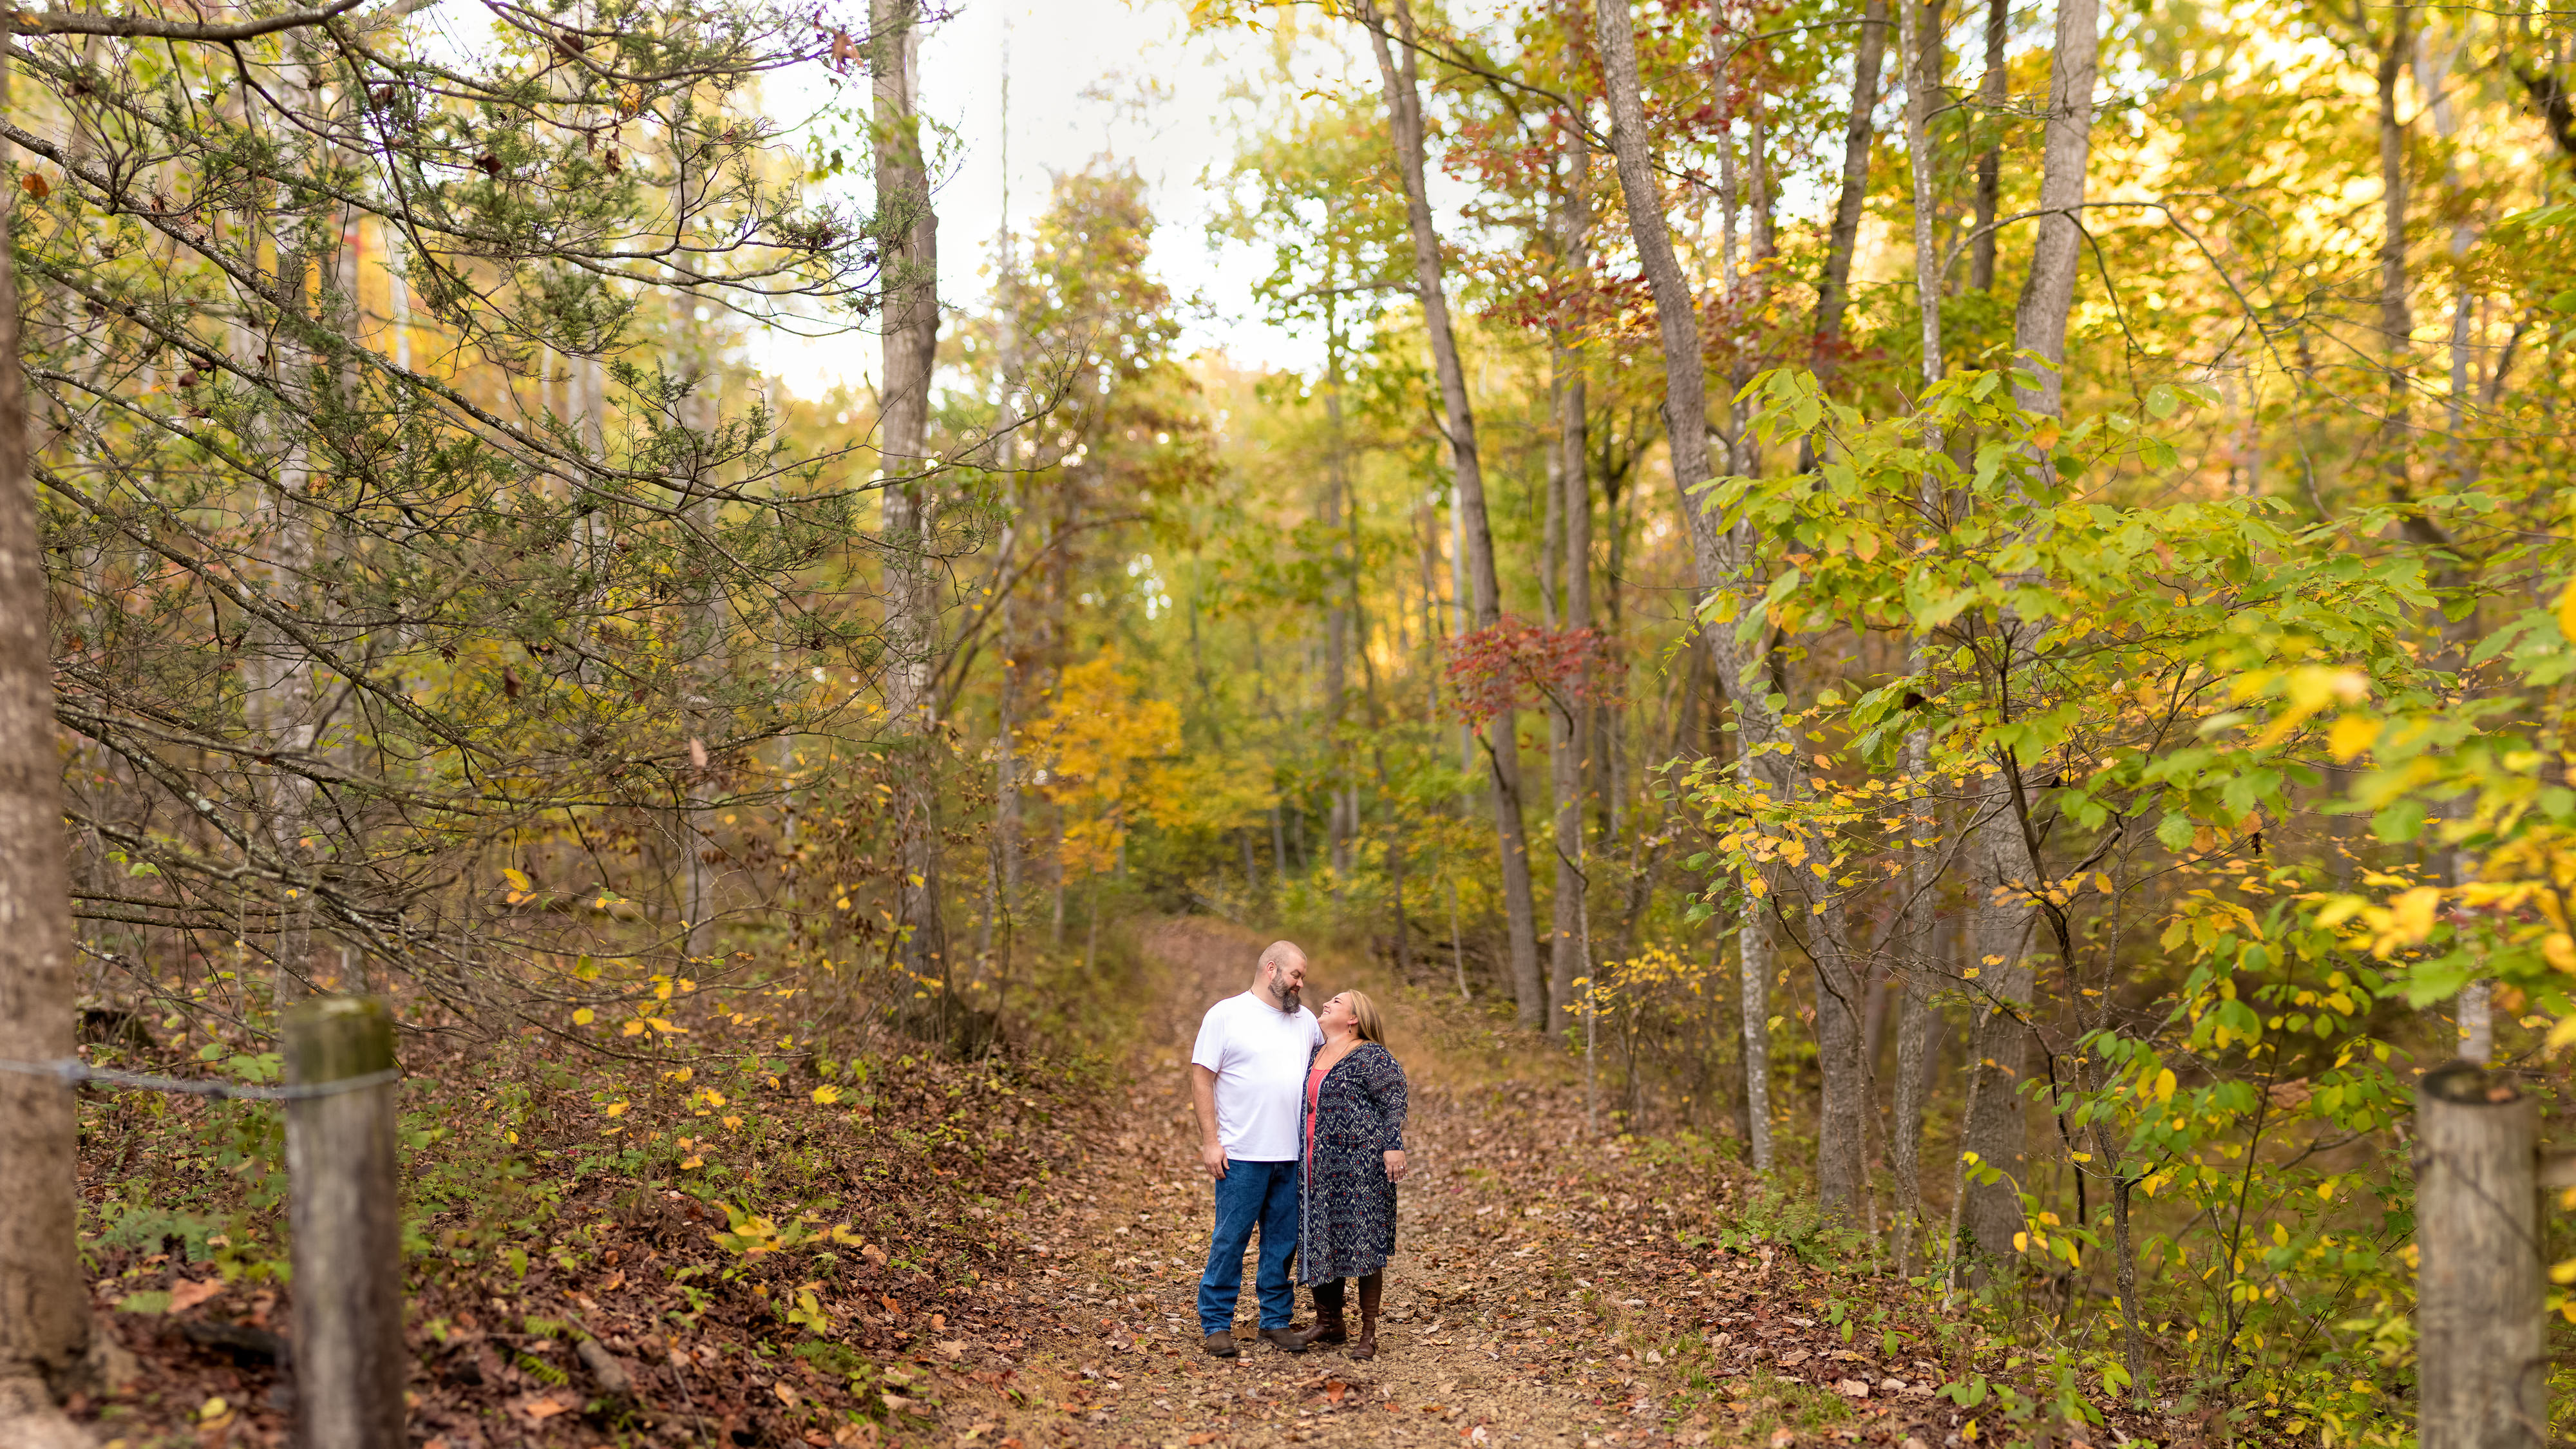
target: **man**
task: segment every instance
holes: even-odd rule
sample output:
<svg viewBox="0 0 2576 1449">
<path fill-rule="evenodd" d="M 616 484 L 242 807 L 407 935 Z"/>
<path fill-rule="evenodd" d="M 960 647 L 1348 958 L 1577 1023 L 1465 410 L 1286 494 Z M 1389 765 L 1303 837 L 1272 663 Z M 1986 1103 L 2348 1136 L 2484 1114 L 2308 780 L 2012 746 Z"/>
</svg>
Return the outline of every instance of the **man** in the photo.
<svg viewBox="0 0 2576 1449">
<path fill-rule="evenodd" d="M 1260 1240 L 1257 1280 L 1261 1335 L 1284 1352 L 1302 1352 L 1303 1339 L 1291 1330 L 1294 1300 L 1290 1269 L 1298 1228 L 1302 1086 L 1313 1049 L 1323 1038 L 1316 1018 L 1299 1000 L 1308 963 L 1301 949 L 1283 939 L 1262 951 L 1251 988 L 1208 1009 L 1193 1048 L 1191 1072 L 1203 1163 L 1214 1181 L 1214 1236 L 1199 1295 L 1204 1351 L 1225 1359 L 1237 1355 L 1231 1327 L 1241 1288 L 1241 1258 L 1257 1226 Z"/>
</svg>

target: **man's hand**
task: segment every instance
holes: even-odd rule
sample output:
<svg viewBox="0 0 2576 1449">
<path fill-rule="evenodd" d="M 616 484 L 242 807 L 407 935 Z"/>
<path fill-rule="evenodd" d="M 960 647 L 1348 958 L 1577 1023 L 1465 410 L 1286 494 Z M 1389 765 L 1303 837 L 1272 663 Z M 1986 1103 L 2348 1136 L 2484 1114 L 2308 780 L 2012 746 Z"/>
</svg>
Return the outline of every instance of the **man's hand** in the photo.
<svg viewBox="0 0 2576 1449">
<path fill-rule="evenodd" d="M 1202 1134 L 1201 1160 L 1213 1180 L 1222 1180 L 1228 1169 L 1228 1156 L 1219 1136 L 1219 1127 L 1215 1101 L 1216 1073 L 1205 1066 L 1193 1062 L 1190 1070 L 1193 1101 Z"/>
<path fill-rule="evenodd" d="M 1407 1161 L 1406 1154 L 1401 1148 L 1384 1151 L 1383 1156 L 1386 1175 L 1390 1183 L 1401 1182 L 1407 1174 Z"/>
</svg>

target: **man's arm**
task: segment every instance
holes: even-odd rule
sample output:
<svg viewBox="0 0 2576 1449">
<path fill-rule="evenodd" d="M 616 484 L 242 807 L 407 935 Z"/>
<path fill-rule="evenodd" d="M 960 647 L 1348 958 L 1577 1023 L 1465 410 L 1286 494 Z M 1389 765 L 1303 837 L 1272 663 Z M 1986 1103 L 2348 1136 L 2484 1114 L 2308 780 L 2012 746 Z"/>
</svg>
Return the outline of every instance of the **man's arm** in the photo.
<svg viewBox="0 0 2576 1449">
<path fill-rule="evenodd" d="M 1229 1164 L 1227 1153 L 1219 1138 L 1215 1099 L 1217 1076 L 1213 1069 L 1194 1063 L 1191 1067 L 1192 1092 L 1201 1134 L 1201 1160 L 1213 1179 L 1220 1180 L 1226 1175 Z"/>
</svg>

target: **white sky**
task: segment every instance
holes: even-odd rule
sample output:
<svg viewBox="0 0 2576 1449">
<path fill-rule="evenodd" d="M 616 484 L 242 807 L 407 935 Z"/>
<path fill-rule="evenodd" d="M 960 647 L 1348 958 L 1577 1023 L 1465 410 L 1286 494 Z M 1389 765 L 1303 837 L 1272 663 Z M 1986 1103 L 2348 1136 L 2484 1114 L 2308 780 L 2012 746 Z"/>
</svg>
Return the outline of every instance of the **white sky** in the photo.
<svg viewBox="0 0 2576 1449">
<path fill-rule="evenodd" d="M 1023 231 L 1048 201 L 1051 174 L 1079 170 L 1105 152 L 1132 161 L 1150 185 L 1158 223 L 1154 263 L 1187 315 L 1184 349 L 1221 348 L 1243 363 L 1303 365 L 1308 347 L 1262 323 L 1249 302 L 1250 283 L 1265 270 L 1251 254 L 1212 252 L 1205 231 L 1213 206 L 1201 178 L 1222 178 L 1235 152 L 1240 105 L 1225 98 L 1229 81 L 1248 73 L 1215 40 L 1184 37 L 1185 6 L 1173 0 L 962 0 L 957 14 L 924 36 L 920 82 L 923 112 L 954 132 L 952 168 L 933 197 L 939 221 L 941 301 L 948 309 L 973 309 L 986 295 L 1006 188 L 1011 224 Z M 752 344 L 751 361 L 804 397 L 875 374 L 879 346 L 873 334 L 854 334 L 814 344 L 775 334 Z M 772 114 L 789 123 L 827 97 L 828 78 L 818 72 L 774 79 L 766 93 Z M 865 77 L 852 76 L 841 102 L 865 105 Z M 1004 138 L 1002 86 L 1007 54 L 1008 136 Z M 865 198 L 863 159 L 851 194 Z"/>
</svg>

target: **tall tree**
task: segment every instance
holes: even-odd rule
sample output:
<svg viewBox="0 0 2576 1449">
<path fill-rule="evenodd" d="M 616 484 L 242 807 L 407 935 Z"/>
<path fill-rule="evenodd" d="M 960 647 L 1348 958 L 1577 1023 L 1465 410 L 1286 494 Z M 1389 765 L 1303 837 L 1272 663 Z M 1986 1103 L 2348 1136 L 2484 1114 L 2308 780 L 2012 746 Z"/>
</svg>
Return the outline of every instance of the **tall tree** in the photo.
<svg viewBox="0 0 2576 1449">
<path fill-rule="evenodd" d="M 1590 741 L 1589 662 L 1584 676 L 1548 704 L 1555 872 L 1552 906 L 1549 1031 L 1566 1027 L 1576 997 L 1574 981 L 1590 975 L 1583 831 L 1583 780 Z M 1554 425 L 1551 512 L 1559 518 L 1558 572 L 1562 580 L 1561 627 L 1570 632 L 1592 628 L 1590 589 L 1591 514 L 1585 359 L 1570 337 L 1568 323 L 1560 318 L 1551 328 L 1550 389 Z M 1589 151 L 1578 128 L 1569 123 L 1559 125 L 1559 193 L 1555 220 L 1557 261 L 1569 296 L 1578 295 L 1588 266 L 1588 234 L 1591 225 Z"/>
<path fill-rule="evenodd" d="M 1850 276 L 1866 205 L 1870 159 L 1873 145 L 1887 27 L 1887 0 L 1865 0 L 1853 62 L 1853 80 L 1836 201 L 1828 236 L 1826 257 L 1820 278 L 1814 330 L 1816 366 L 1819 376 L 1831 376 L 1839 367 L 1843 346 L 1843 320 L 1850 301 Z"/>
<path fill-rule="evenodd" d="M 1627 0 L 1596 0 L 1596 21 L 1612 124 L 1611 139 L 1630 229 L 1654 298 L 1665 373 L 1663 415 L 1672 473 L 1691 544 L 1696 586 L 1711 603 L 1723 603 L 1702 633 L 1712 669 L 1733 704 L 1741 763 L 1746 772 L 1785 793 L 1787 784 L 1779 710 L 1770 700 L 1768 680 L 1756 677 L 1759 652 L 1739 643 L 1733 618 L 1754 583 L 1749 533 L 1724 529 L 1701 495 L 1712 477 L 1705 370 L 1694 297 L 1663 219 L 1667 210 L 1651 157 L 1632 19 Z M 1769 1171 L 1773 1155 L 1768 1094 L 1769 1058 L 1768 995 L 1774 960 L 1759 881 L 1747 881 L 1739 916 L 1739 969 L 1743 1006 L 1743 1060 L 1751 1155 L 1757 1170 Z"/>
<path fill-rule="evenodd" d="M 1969 948 L 1981 999 L 1972 1052 L 1971 1104 L 1962 1147 L 2002 1176 L 1969 1181 L 1962 1200 L 1963 1229 L 1979 1254 L 1992 1261 L 2009 1259 L 2024 1221 L 2019 1195 L 2027 1144 L 2025 1108 L 2020 1089 L 2030 1038 L 2029 1016 L 2035 987 L 2028 885 L 2039 874 L 2015 804 L 2023 795 L 2019 762 L 2008 750 L 1994 757 L 1962 851 L 1970 887 Z M 2015 347 L 2036 386 L 2015 385 L 2016 402 L 2026 409 L 2052 415 L 2062 412 L 2067 329 L 2080 262 L 2098 53 L 2099 0 L 2059 0 L 2044 125 L 2043 165 L 2034 256 L 2015 313 Z M 2034 626 L 2008 608 L 1996 610 L 1978 662 L 1991 705 L 2003 719 L 2029 707 L 2036 666 L 2030 639 Z"/>
<path fill-rule="evenodd" d="M 1919 1238 L 1922 1197 L 1920 1147 L 1925 1110 L 1925 1065 L 1937 1019 L 1932 1007 L 1932 916 L 1938 869 L 1919 847 L 1907 854 L 1900 928 L 1897 1068 L 1889 1148 L 1895 1188 L 1895 1248 L 1901 1271 Z M 1934 225 L 1937 165 L 1931 121 L 1938 103 L 1940 54 L 1932 7 L 1914 0 L 1895 0 L 1901 6 L 1903 62 L 1906 76 L 1905 134 L 1912 185 L 1911 227 L 1918 312 L 1918 410 L 1928 408 L 1928 394 L 1947 371 L 1941 305 L 1943 285 Z M 1941 525 L 1944 489 L 1929 460 L 1943 449 L 1938 424 L 1927 421 L 1923 442 L 1927 471 L 1913 482 L 1913 505 L 1928 532 Z M 1916 783 L 1918 810 L 1928 798 L 1929 736 L 1919 728 L 1907 732 L 1902 760 L 1906 778 Z M 1925 642 L 1919 635 L 1908 640 L 1907 670 L 1920 678 L 1929 666 Z"/>
<path fill-rule="evenodd" d="M 1369 34 L 1384 90 L 1413 247 L 1417 290 L 1443 402 L 1443 421 L 1456 487 L 1456 511 L 1477 629 L 1500 624 L 1502 608 L 1472 404 L 1447 301 L 1441 245 L 1431 212 L 1425 177 L 1425 125 L 1419 92 L 1415 26 L 1407 0 L 1393 0 L 1391 18 L 1371 0 L 1361 0 L 1357 13 Z M 1534 896 L 1522 804 L 1521 772 L 1513 718 L 1507 713 L 1480 735 L 1490 781 L 1505 906 L 1509 967 L 1520 1025 L 1535 1028 L 1545 1020 L 1547 997 L 1536 945 Z"/>
<path fill-rule="evenodd" d="M 938 326 L 936 226 L 921 143 L 917 88 L 921 16 L 919 0 L 871 0 L 870 66 L 873 92 L 877 229 L 887 284 L 881 317 L 882 369 L 878 448 L 882 460 L 889 666 L 885 684 L 886 716 L 909 760 L 894 776 L 900 785 L 896 923 L 905 936 L 902 959 L 917 978 L 938 975 L 945 955 L 938 849 L 936 771 L 939 577 L 933 565 L 938 483 L 926 439 Z"/>
<path fill-rule="evenodd" d="M 2043 116 L 2043 163 L 2033 257 L 2015 313 L 2015 348 L 2035 365 L 2036 387 L 2015 389 L 2021 406 L 2052 415 L 2061 412 L 2068 322 L 2080 266 L 2099 49 L 2099 0 L 2058 0 L 2049 88 Z"/>
<path fill-rule="evenodd" d="M 53 1063 L 73 1058 L 76 1013 L 72 925 L 44 551 L 28 454 L 28 419 L 19 343 L 20 312 L 12 247 L 0 244 L 0 1056 L 17 1063 Z M 67 1392 L 91 1342 L 88 1298 L 76 1235 L 79 1171 L 75 1097 L 67 1084 L 22 1070 L 0 1071 L 0 1196 L 12 1206 L 0 1216 L 0 1442 L 40 1449 L 73 1449 L 90 1441 L 62 1416 L 55 1395 Z M 20 191 L 14 188 L 0 202 L 0 237 L 9 236 Z M 0 108 L 8 100 L 10 55 L 0 49 Z"/>
</svg>

